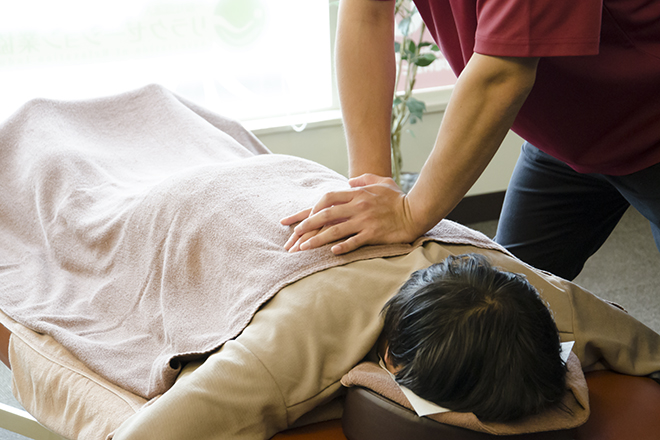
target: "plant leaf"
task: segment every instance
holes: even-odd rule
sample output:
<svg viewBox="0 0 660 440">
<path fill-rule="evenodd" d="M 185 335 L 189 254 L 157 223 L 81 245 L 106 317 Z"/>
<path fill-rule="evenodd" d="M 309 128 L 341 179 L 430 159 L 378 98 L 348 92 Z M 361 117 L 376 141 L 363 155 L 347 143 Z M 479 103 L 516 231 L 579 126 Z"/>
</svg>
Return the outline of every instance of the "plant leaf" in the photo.
<svg viewBox="0 0 660 440">
<path fill-rule="evenodd" d="M 407 48 L 407 51 L 412 54 L 415 54 L 417 51 L 417 47 L 414 41 L 410 40 L 409 40 Z"/>
<path fill-rule="evenodd" d="M 421 120 L 424 112 L 426 110 L 426 106 L 424 102 L 416 99 L 411 96 L 406 103 L 406 106 L 410 112 L 411 116 L 411 124 L 413 123 L 412 120 L 414 118 Z"/>
<path fill-rule="evenodd" d="M 418 66 L 423 67 L 427 66 L 434 62 L 437 58 L 435 54 L 431 53 L 426 53 L 420 55 L 414 59 L 414 63 Z"/>
<path fill-rule="evenodd" d="M 394 47 L 395 53 L 399 53 L 401 50 L 401 44 L 399 42 L 395 41 L 394 43 Z"/>
<path fill-rule="evenodd" d="M 402 35 L 406 36 L 409 34 L 411 25 L 411 16 L 406 16 L 408 17 L 404 17 L 400 22 L 399 21 L 398 28 Z"/>
</svg>

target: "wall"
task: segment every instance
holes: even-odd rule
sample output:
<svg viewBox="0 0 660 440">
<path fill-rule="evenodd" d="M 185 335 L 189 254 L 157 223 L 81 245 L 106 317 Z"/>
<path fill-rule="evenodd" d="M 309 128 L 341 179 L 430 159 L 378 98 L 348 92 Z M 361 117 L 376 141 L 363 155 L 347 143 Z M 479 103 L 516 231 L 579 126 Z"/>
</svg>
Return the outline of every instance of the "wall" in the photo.
<svg viewBox="0 0 660 440">
<path fill-rule="evenodd" d="M 296 132 L 289 126 L 264 129 L 252 129 L 265 145 L 275 153 L 295 155 L 319 162 L 346 176 L 348 160 L 343 130 L 339 116 L 319 122 L 311 123 L 301 132 Z M 412 133 L 404 133 L 402 140 L 402 146 L 404 157 L 404 171 L 418 172 L 433 147 L 437 133 L 451 90 L 446 88 L 430 92 L 421 98 L 427 103 L 428 112 L 424 116 L 423 122 L 407 127 L 412 129 Z M 468 193 L 468 195 L 477 195 L 505 191 L 506 189 L 523 140 L 511 131 L 485 172 Z"/>
</svg>

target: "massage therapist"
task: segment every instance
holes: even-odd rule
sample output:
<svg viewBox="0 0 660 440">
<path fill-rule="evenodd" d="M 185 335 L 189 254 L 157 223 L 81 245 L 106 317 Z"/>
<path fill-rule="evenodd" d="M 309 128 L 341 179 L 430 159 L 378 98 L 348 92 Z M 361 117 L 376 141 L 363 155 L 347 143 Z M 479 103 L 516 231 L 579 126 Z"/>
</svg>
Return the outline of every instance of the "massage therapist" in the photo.
<svg viewBox="0 0 660 440">
<path fill-rule="evenodd" d="M 351 190 L 327 193 L 314 207 L 281 220 L 284 225 L 298 224 L 285 247 L 291 251 L 306 250 L 336 241 L 331 248 L 335 254 L 347 253 L 363 245 L 414 241 L 447 215 L 463 197 L 489 163 L 510 128 L 526 140 L 508 188 L 495 240 L 526 262 L 572 280 L 578 274 L 587 258 L 602 244 L 630 204 L 650 221 L 656 244 L 660 246 L 660 25 L 660 3 L 632 0 L 415 0 L 418 10 L 458 78 L 433 149 L 409 195 L 403 194 L 390 177 L 390 121 L 395 72 L 394 38 L 395 0 L 340 0 L 335 62 L 348 147 Z"/>
</svg>

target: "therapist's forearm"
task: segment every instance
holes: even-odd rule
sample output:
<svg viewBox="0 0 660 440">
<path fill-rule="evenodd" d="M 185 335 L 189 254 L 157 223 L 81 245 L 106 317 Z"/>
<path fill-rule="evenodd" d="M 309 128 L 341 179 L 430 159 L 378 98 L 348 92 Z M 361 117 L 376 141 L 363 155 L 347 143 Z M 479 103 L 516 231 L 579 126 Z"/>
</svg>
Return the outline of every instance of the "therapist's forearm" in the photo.
<svg viewBox="0 0 660 440">
<path fill-rule="evenodd" d="M 474 54 L 472 58 L 459 78 L 444 116 L 433 151 L 422 169 L 418 181 L 407 197 L 411 214 L 421 233 L 425 232 L 450 213 L 482 173 L 498 149 L 530 92 L 534 82 L 538 59 L 526 58 L 501 58 Z"/>
<path fill-rule="evenodd" d="M 349 173 L 352 178 L 367 172 L 387 177 L 391 174 L 390 135 L 391 113 L 395 76 L 394 33 L 394 1 L 354 0 L 342 0 L 340 4 L 336 48 L 336 65 L 338 86 L 349 156 Z"/>
</svg>

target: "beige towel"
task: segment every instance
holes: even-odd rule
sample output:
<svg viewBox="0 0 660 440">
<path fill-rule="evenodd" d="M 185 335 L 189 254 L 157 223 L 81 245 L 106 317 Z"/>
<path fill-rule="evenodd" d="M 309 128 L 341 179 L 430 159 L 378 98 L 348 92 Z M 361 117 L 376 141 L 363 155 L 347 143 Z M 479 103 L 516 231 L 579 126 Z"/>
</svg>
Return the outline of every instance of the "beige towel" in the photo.
<svg viewBox="0 0 660 440">
<path fill-rule="evenodd" d="M 278 219 L 314 204 L 326 191 L 349 188 L 344 177 L 320 165 L 300 158 L 272 154 L 237 123 L 212 114 L 155 85 L 114 97 L 81 102 L 33 101 L 23 107 L 0 128 L 0 308 L 13 319 L 38 332 L 51 335 L 90 368 L 117 385 L 148 399 L 169 389 L 180 369 L 180 361 L 205 355 L 241 333 L 256 311 L 284 286 L 319 270 L 361 259 L 404 254 L 428 239 L 498 248 L 485 237 L 450 222 L 442 222 L 429 235 L 410 245 L 368 247 L 345 256 L 333 256 L 328 247 L 290 255 L 282 249 L 291 229 L 280 225 Z"/>
<path fill-rule="evenodd" d="M 503 423 L 488 423 L 480 421 L 473 413 L 448 412 L 429 415 L 428 418 L 446 424 L 496 435 L 509 435 L 568 429 L 574 428 L 585 423 L 589 416 L 588 388 L 578 359 L 572 352 L 568 359 L 567 390 L 562 402 L 569 411 L 556 407 L 550 408 L 539 414 L 525 418 L 515 422 Z M 342 378 L 342 384 L 347 387 L 358 386 L 369 389 L 398 404 L 412 410 L 412 407 L 397 384 L 386 371 L 377 364 L 372 362 L 364 362 L 354 368 Z"/>
</svg>

